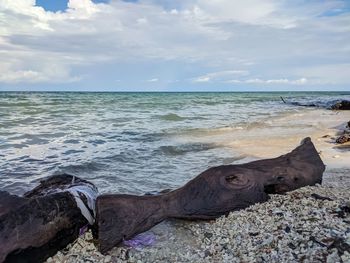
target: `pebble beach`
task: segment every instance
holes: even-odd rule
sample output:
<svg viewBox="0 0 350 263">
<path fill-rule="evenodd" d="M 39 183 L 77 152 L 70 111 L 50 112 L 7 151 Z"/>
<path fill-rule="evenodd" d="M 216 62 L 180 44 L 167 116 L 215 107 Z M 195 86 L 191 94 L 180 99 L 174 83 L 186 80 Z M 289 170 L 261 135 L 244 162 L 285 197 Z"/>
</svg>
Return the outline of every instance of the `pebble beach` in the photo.
<svg viewBox="0 0 350 263">
<path fill-rule="evenodd" d="M 284 195 L 272 195 L 268 202 L 252 206 L 244 210 L 233 212 L 226 217 L 222 217 L 216 220 L 207 222 L 189 222 L 181 221 L 174 223 L 173 231 L 166 233 L 162 232 L 162 227 L 158 226 L 147 232 L 152 232 L 157 238 L 154 245 L 137 249 L 124 246 L 115 248 L 106 255 L 99 254 L 95 246 L 91 232 L 87 232 L 74 243 L 48 260 L 46 262 L 65 262 L 69 263 L 82 262 L 350 262 L 350 193 L 347 188 L 331 187 L 317 185 L 313 187 L 305 187 Z"/>
</svg>

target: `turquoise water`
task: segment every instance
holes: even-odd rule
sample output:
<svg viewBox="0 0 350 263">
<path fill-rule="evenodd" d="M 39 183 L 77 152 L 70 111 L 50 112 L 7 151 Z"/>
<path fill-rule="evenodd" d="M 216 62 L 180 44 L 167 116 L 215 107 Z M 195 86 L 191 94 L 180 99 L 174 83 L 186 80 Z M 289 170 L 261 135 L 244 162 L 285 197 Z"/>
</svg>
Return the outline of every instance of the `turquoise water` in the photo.
<svg viewBox="0 0 350 263">
<path fill-rule="evenodd" d="M 1 92 L 0 97 L 0 188 L 19 194 L 29 189 L 42 177 L 54 174 L 66 172 L 91 180 L 98 186 L 101 192 L 128 193 L 140 194 L 150 191 L 178 187 L 210 166 L 233 163 L 243 157 L 225 147 L 207 139 L 211 134 L 219 132 L 232 132 L 236 129 L 266 125 L 265 120 L 285 114 L 301 111 L 306 108 L 282 102 L 280 96 L 284 97 L 288 102 L 313 103 L 324 106 L 337 99 L 350 99 L 350 93 L 186 93 L 29 93 Z"/>
</svg>

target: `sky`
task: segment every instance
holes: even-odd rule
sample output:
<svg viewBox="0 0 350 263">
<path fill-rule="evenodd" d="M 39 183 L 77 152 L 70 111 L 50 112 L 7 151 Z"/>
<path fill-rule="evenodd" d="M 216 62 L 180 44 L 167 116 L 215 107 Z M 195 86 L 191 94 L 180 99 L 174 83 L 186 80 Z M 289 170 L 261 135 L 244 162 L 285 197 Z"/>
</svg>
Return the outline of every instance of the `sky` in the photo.
<svg viewBox="0 0 350 263">
<path fill-rule="evenodd" d="M 0 90 L 73 91 L 307 91 L 350 91 L 350 1 L 302 0 L 145 0 L 36 0 L 0 0 Z"/>
</svg>

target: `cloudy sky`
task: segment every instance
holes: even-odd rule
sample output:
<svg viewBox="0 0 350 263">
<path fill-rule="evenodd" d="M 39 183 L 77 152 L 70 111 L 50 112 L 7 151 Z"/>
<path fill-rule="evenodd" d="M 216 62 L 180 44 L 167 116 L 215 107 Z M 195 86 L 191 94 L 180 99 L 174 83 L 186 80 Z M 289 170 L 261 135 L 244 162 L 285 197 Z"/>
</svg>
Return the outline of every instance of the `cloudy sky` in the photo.
<svg viewBox="0 0 350 263">
<path fill-rule="evenodd" d="M 350 1 L 290 0 L 138 0 L 131 1 L 113 0 L 0 0 L 0 90 L 50 90 L 127 91 L 223 91 L 310 90 L 350 90 Z"/>
</svg>

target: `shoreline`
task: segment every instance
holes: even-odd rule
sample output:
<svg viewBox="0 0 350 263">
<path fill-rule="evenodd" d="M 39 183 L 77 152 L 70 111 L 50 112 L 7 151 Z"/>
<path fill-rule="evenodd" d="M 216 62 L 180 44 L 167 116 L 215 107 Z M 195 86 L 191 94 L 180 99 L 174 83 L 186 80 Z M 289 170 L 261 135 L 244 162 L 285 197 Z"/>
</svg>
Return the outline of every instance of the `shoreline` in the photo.
<svg viewBox="0 0 350 263">
<path fill-rule="evenodd" d="M 182 142 L 214 143 L 219 146 L 231 150 L 233 156 L 241 154 L 242 158 L 232 163 L 233 164 L 266 158 L 274 158 L 286 152 L 288 152 L 301 142 L 306 136 L 311 138 L 323 161 L 329 168 L 350 168 L 350 163 L 345 161 L 350 158 L 350 151 L 342 150 L 350 146 L 349 142 L 342 145 L 335 144 L 335 137 L 345 128 L 346 124 L 350 119 L 350 111 L 334 111 L 325 109 L 313 108 L 307 108 L 301 109 L 297 108 L 295 112 L 282 113 L 276 117 L 264 119 L 244 127 L 234 127 L 222 128 L 207 133 L 195 134 L 185 134 L 180 137 L 178 135 L 175 140 Z"/>
<path fill-rule="evenodd" d="M 210 140 L 216 139 L 219 143 L 226 143 L 228 147 L 248 157 L 243 158 L 238 162 L 247 162 L 255 159 L 277 157 L 283 152 L 288 152 L 305 137 L 310 136 L 327 168 L 324 174 L 322 186 L 304 187 L 284 195 L 272 195 L 270 200 L 261 204 L 256 204 L 244 210 L 231 212 L 229 216 L 210 221 L 191 222 L 180 220 L 166 220 L 145 233 L 154 235 L 156 239 L 155 244 L 139 249 L 124 247 L 115 247 L 106 255 L 99 254 L 94 245 L 91 233 L 87 233 L 65 249 L 46 261 L 49 262 L 162 262 L 166 261 L 177 262 L 245 262 L 253 261 L 260 262 L 266 261 L 275 262 L 279 261 L 290 262 L 300 261 L 309 262 L 346 262 L 350 260 L 350 251 L 346 251 L 350 246 L 350 193 L 348 189 L 350 182 L 350 151 L 342 151 L 337 148 L 332 139 L 350 118 L 350 111 L 338 112 L 316 109 L 283 116 L 271 120 L 270 127 L 252 130 L 241 130 L 214 136 L 210 136 Z M 313 193 L 333 200 L 318 200 L 312 197 Z M 279 133 L 275 132 L 286 126 L 290 125 L 288 132 Z M 269 138 L 262 136 L 262 134 L 269 134 Z"/>
</svg>

